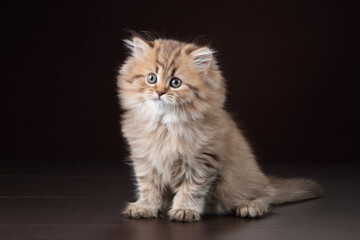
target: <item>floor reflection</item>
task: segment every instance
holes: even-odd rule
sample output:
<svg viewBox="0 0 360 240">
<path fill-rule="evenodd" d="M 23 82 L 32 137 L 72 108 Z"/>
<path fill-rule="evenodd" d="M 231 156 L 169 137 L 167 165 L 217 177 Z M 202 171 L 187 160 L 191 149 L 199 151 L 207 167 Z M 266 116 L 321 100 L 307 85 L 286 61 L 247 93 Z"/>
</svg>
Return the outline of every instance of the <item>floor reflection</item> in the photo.
<svg viewBox="0 0 360 240">
<path fill-rule="evenodd" d="M 259 221 L 259 219 L 241 219 L 231 216 L 204 216 L 200 222 L 192 223 L 186 223 L 170 222 L 168 218 L 150 219 L 143 219 L 139 220 L 131 219 L 124 219 L 123 221 L 127 228 L 123 234 L 125 234 L 127 239 L 141 240 L 145 239 L 152 240 L 170 239 L 173 240 L 196 239 L 221 239 L 220 236 L 223 237 L 237 234 L 247 225 L 252 221 Z"/>
</svg>

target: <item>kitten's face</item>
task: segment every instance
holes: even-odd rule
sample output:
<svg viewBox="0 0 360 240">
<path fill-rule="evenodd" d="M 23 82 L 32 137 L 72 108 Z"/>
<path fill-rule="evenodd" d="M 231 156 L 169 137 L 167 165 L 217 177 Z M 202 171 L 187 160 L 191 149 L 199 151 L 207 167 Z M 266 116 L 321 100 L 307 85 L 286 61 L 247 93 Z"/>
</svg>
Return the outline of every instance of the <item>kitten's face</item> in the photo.
<svg viewBox="0 0 360 240">
<path fill-rule="evenodd" d="M 121 69 L 119 79 L 120 95 L 124 108 L 132 108 L 145 103 L 156 111 L 164 112 L 164 110 L 176 109 L 201 111 L 205 111 L 210 108 L 211 101 L 216 94 L 219 102 L 223 101 L 224 90 L 222 86 L 222 79 L 214 61 L 212 50 L 206 47 L 201 48 L 191 44 L 187 44 L 171 40 L 156 40 L 152 42 L 146 42 L 138 38 L 134 38 L 133 41 L 127 41 L 133 52 Z"/>
<path fill-rule="evenodd" d="M 155 41 L 154 46 L 149 48 L 144 56 L 136 59 L 136 65 L 133 70 L 138 76 L 133 82 L 133 86 L 138 89 L 139 97 L 143 98 L 145 101 L 149 101 L 153 104 L 157 104 L 160 107 L 164 105 L 181 105 L 194 101 L 197 93 L 202 84 L 200 80 L 200 73 L 191 68 L 189 56 L 187 56 L 183 51 L 183 45 L 172 42 L 163 42 Z"/>
</svg>

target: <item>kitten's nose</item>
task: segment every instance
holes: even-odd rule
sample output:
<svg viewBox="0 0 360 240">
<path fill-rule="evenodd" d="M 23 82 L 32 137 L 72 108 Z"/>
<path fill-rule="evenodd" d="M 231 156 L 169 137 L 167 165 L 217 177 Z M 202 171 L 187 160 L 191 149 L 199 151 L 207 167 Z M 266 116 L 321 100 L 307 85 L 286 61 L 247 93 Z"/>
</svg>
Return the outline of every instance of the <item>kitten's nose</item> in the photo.
<svg viewBox="0 0 360 240">
<path fill-rule="evenodd" d="M 158 93 L 159 98 L 164 94 L 167 92 L 156 90 L 157 95 Z"/>
</svg>

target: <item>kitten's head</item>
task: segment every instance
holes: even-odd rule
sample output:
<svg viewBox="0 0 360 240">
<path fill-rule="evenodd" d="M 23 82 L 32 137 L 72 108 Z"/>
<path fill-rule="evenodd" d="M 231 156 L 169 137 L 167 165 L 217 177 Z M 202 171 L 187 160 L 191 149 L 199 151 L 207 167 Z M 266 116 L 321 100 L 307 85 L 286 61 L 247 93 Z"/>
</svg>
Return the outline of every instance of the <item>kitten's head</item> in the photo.
<svg viewBox="0 0 360 240">
<path fill-rule="evenodd" d="M 125 40 L 126 46 L 131 50 L 131 54 L 123 65 L 120 70 L 120 74 L 118 78 L 119 94 L 122 105 L 124 109 L 142 108 L 149 108 L 156 113 L 165 114 L 170 111 L 181 111 L 189 114 L 193 116 L 199 116 L 212 109 L 222 107 L 225 99 L 225 92 L 224 81 L 218 68 L 214 56 L 214 51 L 206 46 L 200 46 L 190 43 L 185 43 L 173 40 L 158 39 L 151 41 L 147 41 L 139 37 L 132 37 L 134 38 Z"/>
</svg>

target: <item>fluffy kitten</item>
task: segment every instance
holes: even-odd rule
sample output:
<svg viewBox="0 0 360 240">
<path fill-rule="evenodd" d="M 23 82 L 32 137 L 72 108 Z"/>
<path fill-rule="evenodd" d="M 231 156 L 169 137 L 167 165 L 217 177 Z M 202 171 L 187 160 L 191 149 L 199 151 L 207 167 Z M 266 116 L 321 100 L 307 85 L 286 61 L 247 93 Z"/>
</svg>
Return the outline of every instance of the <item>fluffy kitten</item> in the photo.
<svg viewBox="0 0 360 240">
<path fill-rule="evenodd" d="M 138 191 L 138 201 L 129 204 L 124 212 L 126 216 L 134 218 L 153 218 L 158 216 L 161 211 L 167 211 L 171 220 L 188 222 L 200 220 L 200 214 L 226 214 L 233 213 L 239 217 L 261 217 L 268 211 L 269 205 L 318 197 L 321 193 L 321 189 L 315 181 L 304 179 L 279 179 L 266 176 L 260 169 L 248 143 L 230 115 L 224 110 L 225 92 L 225 81 L 220 72 L 213 54 L 213 50 L 208 47 L 173 40 L 157 39 L 150 42 L 136 36 L 129 40 L 124 41 L 132 53 L 121 68 L 118 80 L 119 97 L 124 113 L 122 117 L 122 131 L 130 146 L 132 161 L 137 181 Z"/>
</svg>

